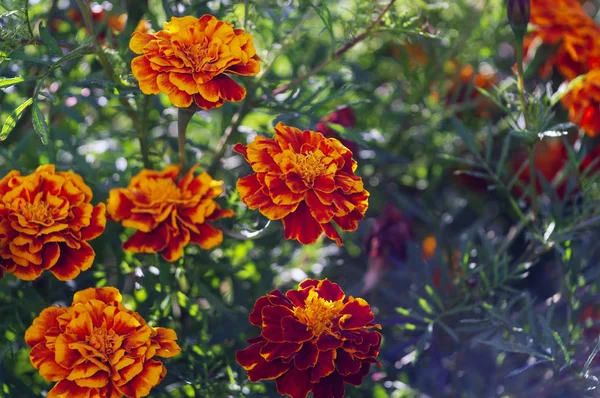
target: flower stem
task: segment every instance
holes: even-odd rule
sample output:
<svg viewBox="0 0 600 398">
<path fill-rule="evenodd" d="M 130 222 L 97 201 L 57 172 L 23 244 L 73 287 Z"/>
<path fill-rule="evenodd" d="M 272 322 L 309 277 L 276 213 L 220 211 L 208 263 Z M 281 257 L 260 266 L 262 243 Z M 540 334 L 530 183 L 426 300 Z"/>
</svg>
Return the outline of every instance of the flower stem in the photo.
<svg viewBox="0 0 600 398">
<path fill-rule="evenodd" d="M 534 132 L 529 117 L 528 107 L 525 96 L 524 76 L 523 59 L 523 40 L 518 38 L 516 45 L 517 71 L 519 96 L 526 129 L 529 134 L 533 134 Z M 535 141 L 529 145 L 529 150 L 530 194 L 531 203 L 532 207 L 533 217 L 535 219 L 537 215 L 537 191 L 535 161 Z"/>
<path fill-rule="evenodd" d="M 181 171 L 184 171 L 186 166 L 186 155 L 185 151 L 186 137 L 186 133 L 187 127 L 195 112 L 196 111 L 191 109 L 185 108 L 179 108 L 178 115 L 178 142 L 179 160 Z"/>
<path fill-rule="evenodd" d="M 150 104 L 150 95 L 144 95 L 143 103 L 142 116 L 142 122 L 138 129 L 138 136 L 142 158 L 143 163 L 145 168 L 149 169 L 153 168 L 149 158 L 148 131 L 148 115 Z"/>
</svg>

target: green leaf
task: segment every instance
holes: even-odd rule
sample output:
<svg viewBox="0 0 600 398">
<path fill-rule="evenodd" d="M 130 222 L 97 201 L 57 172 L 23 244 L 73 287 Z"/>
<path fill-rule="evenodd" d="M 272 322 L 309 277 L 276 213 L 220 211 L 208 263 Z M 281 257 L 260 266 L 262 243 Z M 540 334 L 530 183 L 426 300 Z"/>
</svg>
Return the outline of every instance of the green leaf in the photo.
<svg viewBox="0 0 600 398">
<path fill-rule="evenodd" d="M 39 30 L 41 38 L 43 42 L 48 48 L 52 54 L 59 56 L 64 56 L 62 50 L 55 39 L 51 35 L 46 27 L 40 24 Z"/>
<path fill-rule="evenodd" d="M 16 125 L 17 121 L 19 120 L 23 113 L 33 102 L 33 98 L 29 98 L 15 109 L 11 115 L 7 118 L 0 132 L 0 141 L 5 140 Z"/>
<path fill-rule="evenodd" d="M 20 76 L 16 76 L 18 77 L 8 78 L 0 78 L 0 88 L 2 88 L 9 87 L 13 85 L 24 81 L 25 79 Z"/>
<path fill-rule="evenodd" d="M 49 129 L 48 124 L 41 109 L 39 108 L 38 101 L 33 101 L 33 113 L 32 120 L 34 128 L 41 140 L 42 144 L 46 145 L 48 142 L 49 133 Z"/>
</svg>

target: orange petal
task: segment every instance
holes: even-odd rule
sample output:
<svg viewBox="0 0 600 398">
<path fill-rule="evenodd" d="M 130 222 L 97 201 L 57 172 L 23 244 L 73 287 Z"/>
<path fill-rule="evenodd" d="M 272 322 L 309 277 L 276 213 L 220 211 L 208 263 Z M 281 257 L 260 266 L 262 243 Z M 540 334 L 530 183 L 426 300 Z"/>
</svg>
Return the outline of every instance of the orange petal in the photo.
<svg viewBox="0 0 600 398">
<path fill-rule="evenodd" d="M 156 253 L 162 251 L 166 247 L 168 239 L 168 234 L 167 223 L 163 222 L 154 230 L 147 233 L 139 231 L 133 234 L 123 245 L 124 250 L 136 253 Z"/>
<path fill-rule="evenodd" d="M 220 107 L 224 104 L 225 100 L 221 98 L 216 102 L 211 102 L 205 99 L 205 98 L 198 94 L 194 95 L 194 100 L 197 106 L 201 108 L 201 109 L 208 110 Z"/>
<path fill-rule="evenodd" d="M 90 223 L 88 227 L 82 229 L 82 240 L 92 240 L 101 235 L 105 228 L 106 222 L 106 205 L 103 203 L 99 203 L 94 209 L 91 216 Z"/>
<path fill-rule="evenodd" d="M 169 99 L 174 106 L 182 108 L 186 108 L 190 106 L 193 100 L 193 96 L 177 88 L 170 80 L 168 74 L 160 74 L 157 79 L 157 83 L 160 90 L 167 95 L 168 95 Z"/>
<path fill-rule="evenodd" d="M 95 253 L 91 246 L 83 240 L 79 249 L 74 249 L 64 245 L 61 247 L 60 256 L 57 262 L 50 270 L 59 280 L 71 280 L 78 276 L 80 272 L 89 269 L 92 265 L 95 257 Z"/>
<path fill-rule="evenodd" d="M 132 60 L 131 65 L 133 75 L 138 81 L 141 91 L 145 94 L 157 94 L 162 90 L 158 84 L 158 77 L 162 76 L 151 67 L 150 62 L 145 56 L 138 56 Z"/>
<path fill-rule="evenodd" d="M 48 393 L 46 398 L 70 398 L 74 397 L 83 398 L 88 398 L 92 397 L 92 389 L 77 386 L 74 382 L 66 380 L 60 380 Z"/>
<path fill-rule="evenodd" d="M 129 48 L 136 54 L 142 54 L 144 48 L 150 41 L 155 39 L 154 35 L 149 34 L 140 32 L 134 32 L 132 36 L 129 44 Z"/>
<path fill-rule="evenodd" d="M 190 234 L 189 230 L 184 227 L 178 230 L 174 231 L 172 230 L 169 238 L 167 244 L 161 253 L 162 257 L 167 261 L 172 262 L 176 261 L 183 256 L 183 249 L 190 241 Z"/>
<path fill-rule="evenodd" d="M 260 72 L 260 65 L 258 61 L 251 58 L 245 65 L 239 64 L 231 66 L 227 69 L 228 73 L 247 76 L 254 76 Z"/>
<path fill-rule="evenodd" d="M 246 95 L 246 90 L 238 84 L 232 79 L 225 75 L 221 75 L 213 79 L 218 81 L 219 89 L 219 93 L 220 97 L 228 101 L 235 102 L 241 101 Z"/>
<path fill-rule="evenodd" d="M 119 388 L 123 394 L 129 397 L 144 397 L 148 395 L 153 387 L 157 385 L 162 379 L 164 377 L 165 369 L 161 362 L 154 360 L 150 360 L 145 363 L 143 371 L 132 379 L 129 383 L 119 387 Z"/>
<path fill-rule="evenodd" d="M 103 287 L 101 288 L 90 288 L 76 292 L 73 299 L 73 305 L 81 303 L 86 303 L 92 300 L 99 300 L 109 305 L 113 305 L 122 301 L 122 297 L 118 289 L 111 287 Z"/>
<path fill-rule="evenodd" d="M 199 92 L 199 88 L 198 85 L 191 74 L 185 73 L 179 73 L 171 72 L 169 75 L 170 82 L 174 84 L 179 90 L 182 90 L 191 95 Z"/>
<path fill-rule="evenodd" d="M 208 224 L 202 224 L 197 226 L 200 233 L 191 233 L 190 238 L 190 242 L 195 244 L 199 246 L 205 250 L 209 250 L 221 244 L 223 240 L 223 232 L 215 228 Z"/>
<path fill-rule="evenodd" d="M 39 316 L 35 318 L 31 326 L 26 330 L 24 338 L 26 343 L 31 347 L 43 342 L 44 343 L 46 342 L 45 335 L 46 331 L 50 329 L 58 326 L 57 318 L 66 312 L 65 308 L 51 306 L 43 309 Z"/>
</svg>

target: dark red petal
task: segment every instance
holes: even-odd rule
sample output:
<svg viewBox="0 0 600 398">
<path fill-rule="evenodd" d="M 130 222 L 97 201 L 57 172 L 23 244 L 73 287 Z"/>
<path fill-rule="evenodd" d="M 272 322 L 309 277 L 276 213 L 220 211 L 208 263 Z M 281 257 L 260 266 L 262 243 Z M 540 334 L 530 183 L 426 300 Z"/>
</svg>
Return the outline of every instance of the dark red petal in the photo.
<svg viewBox="0 0 600 398">
<path fill-rule="evenodd" d="M 260 354 L 265 360 L 270 361 L 277 359 L 284 358 L 290 358 L 292 355 L 300 350 L 303 344 L 283 342 L 285 343 L 276 343 L 268 342 L 260 348 Z"/>
<path fill-rule="evenodd" d="M 315 289 L 319 296 L 320 297 L 330 301 L 338 301 L 344 299 L 344 293 L 341 288 L 337 284 L 332 282 L 327 279 L 323 279 L 325 280 L 320 281 L 318 285 Z"/>
<path fill-rule="evenodd" d="M 353 385 L 357 386 L 361 385 L 364 378 L 369 372 L 371 364 L 367 362 L 363 362 L 359 371 L 359 372 L 345 376 L 343 378 L 345 382 Z"/>
<path fill-rule="evenodd" d="M 283 337 L 286 341 L 290 341 L 299 343 L 307 341 L 314 337 L 312 330 L 295 318 L 291 316 L 287 316 L 281 320 L 281 325 L 283 329 Z"/>
<path fill-rule="evenodd" d="M 351 355 L 341 348 L 337 350 L 336 368 L 339 373 L 343 376 L 348 376 L 346 375 L 357 373 L 361 368 L 362 361 L 356 359 Z"/>
<path fill-rule="evenodd" d="M 311 383 L 317 383 L 321 379 L 331 374 L 335 370 L 336 366 L 336 362 L 337 351 L 332 350 L 332 351 L 320 351 L 316 366 L 312 368 L 311 375 Z"/>
<path fill-rule="evenodd" d="M 277 392 L 282 395 L 290 395 L 291 398 L 305 398 L 311 390 L 313 386 L 310 382 L 310 371 L 303 371 L 293 368 L 292 368 L 286 373 L 277 379 L 276 382 Z"/>
<path fill-rule="evenodd" d="M 374 320 L 374 316 L 368 303 L 364 299 L 358 298 L 347 303 L 340 312 L 342 317 L 339 323 L 341 328 L 349 330 L 354 329 L 362 328 L 366 325 Z"/>
<path fill-rule="evenodd" d="M 247 147 L 240 143 L 238 143 L 233 146 L 233 150 L 238 153 L 241 154 L 248 162 L 247 153 Z"/>
<path fill-rule="evenodd" d="M 260 361 L 252 369 L 247 372 L 247 375 L 250 381 L 255 382 L 262 380 L 269 380 L 276 379 L 283 375 L 290 369 L 291 365 L 290 363 L 285 363 L 280 359 L 268 362 L 261 358 L 260 357 Z"/>
<path fill-rule="evenodd" d="M 312 342 L 306 342 L 303 346 L 301 350 L 294 356 L 294 364 L 297 369 L 301 370 L 305 370 L 311 367 L 315 366 L 317 361 L 319 352 L 316 345 Z"/>
<path fill-rule="evenodd" d="M 251 324 L 257 326 L 262 327 L 262 310 L 265 306 L 270 305 L 270 303 L 267 297 L 263 296 L 256 301 L 252 311 L 249 316 L 249 320 Z"/>
<path fill-rule="evenodd" d="M 311 279 L 306 279 L 299 284 L 299 288 L 306 289 L 304 288 L 312 287 L 316 287 L 319 283 L 320 282 L 319 280 Z"/>
<path fill-rule="evenodd" d="M 324 333 L 319 336 L 317 340 L 317 346 L 320 351 L 327 351 L 336 349 L 342 346 L 343 341 L 335 337 L 335 336 Z"/>
<path fill-rule="evenodd" d="M 301 290 L 291 290 L 287 292 L 286 291 L 286 296 L 295 306 L 303 308 L 305 307 L 305 301 L 308 296 L 311 289 L 303 289 Z"/>
<path fill-rule="evenodd" d="M 319 383 L 314 385 L 313 392 L 313 398 L 343 398 L 345 395 L 344 381 L 340 375 L 336 372 L 334 372 L 326 378 L 321 379 Z"/>
<path fill-rule="evenodd" d="M 236 359 L 239 364 L 246 370 L 250 370 L 256 366 L 262 359 L 260 356 L 260 350 L 266 342 L 261 339 L 261 341 L 255 343 L 242 350 L 236 352 Z"/>
</svg>

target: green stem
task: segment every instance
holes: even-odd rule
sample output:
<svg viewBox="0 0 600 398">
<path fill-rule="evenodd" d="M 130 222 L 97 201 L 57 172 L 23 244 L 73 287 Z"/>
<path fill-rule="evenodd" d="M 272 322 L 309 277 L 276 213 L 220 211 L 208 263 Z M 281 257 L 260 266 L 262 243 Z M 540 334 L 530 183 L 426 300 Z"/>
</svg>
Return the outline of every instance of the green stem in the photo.
<svg viewBox="0 0 600 398">
<path fill-rule="evenodd" d="M 526 101 L 524 79 L 523 54 L 523 40 L 518 38 L 516 48 L 517 67 L 518 77 L 518 88 L 521 106 L 527 132 L 530 134 L 534 134 L 529 116 L 529 110 Z M 537 215 L 537 195 L 535 159 L 535 140 L 529 147 L 529 154 L 530 188 L 530 196 L 533 214 L 533 218 L 536 219 Z"/>
<path fill-rule="evenodd" d="M 150 104 L 150 95 L 144 95 L 142 114 L 142 123 L 137 127 L 138 132 L 138 136 L 142 158 L 143 164 L 146 169 L 151 169 L 152 165 L 149 156 L 148 131 L 148 116 Z"/>
<path fill-rule="evenodd" d="M 28 0 L 26 0 L 24 3 L 24 11 L 25 15 L 26 23 L 30 37 L 31 42 L 32 41 L 35 40 L 35 36 L 34 36 L 29 17 L 29 12 L 28 8 L 29 8 Z"/>
<path fill-rule="evenodd" d="M 195 112 L 195 110 L 187 108 L 179 108 L 178 113 L 178 146 L 180 167 L 182 172 L 185 170 L 186 164 L 186 155 L 185 151 L 186 137 L 186 133 L 187 127 L 193 116 Z"/>
</svg>

